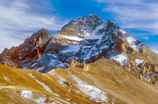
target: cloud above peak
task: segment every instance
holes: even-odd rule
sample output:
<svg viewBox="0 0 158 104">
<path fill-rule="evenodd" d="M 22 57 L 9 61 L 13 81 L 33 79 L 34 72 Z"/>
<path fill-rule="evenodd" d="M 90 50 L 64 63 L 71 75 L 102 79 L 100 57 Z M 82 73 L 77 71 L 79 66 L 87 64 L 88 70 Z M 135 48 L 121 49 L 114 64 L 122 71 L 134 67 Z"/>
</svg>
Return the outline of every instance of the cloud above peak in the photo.
<svg viewBox="0 0 158 104">
<path fill-rule="evenodd" d="M 104 3 L 117 4 L 119 3 L 124 4 L 138 4 L 144 0 L 127 0 L 129 1 L 125 0 L 96 0 L 97 2 Z"/>
<path fill-rule="evenodd" d="M 47 29 L 51 31 L 55 31 L 60 30 L 60 29 L 65 22 L 65 21 L 60 20 L 57 15 L 44 13 L 44 11 L 49 10 L 49 11 L 53 11 L 53 10 L 52 6 L 49 6 L 48 2 L 44 2 L 43 0 L 38 2 L 38 4 L 34 3 L 34 4 L 29 0 L 0 0 L 0 25 L 0 37 L 3 37 L 1 38 L 0 39 L 0 51 L 7 47 L 8 48 L 15 45 L 19 45 L 24 39 L 28 37 L 33 33 L 37 31 L 42 28 L 43 28 Z M 36 1 L 37 3 L 37 0 L 35 0 Z M 43 6 L 42 8 L 40 7 Z M 43 9 L 43 13 L 42 11 Z"/>
<path fill-rule="evenodd" d="M 0 2 L 0 11 L 1 13 L 0 18 L 0 22 L 3 23 L 7 23 L 11 26 L 7 26 L 7 24 L 6 24 L 1 28 L 12 28 L 11 24 L 12 25 L 14 25 L 20 30 L 21 27 L 22 29 L 23 30 L 28 30 L 40 28 L 42 27 L 45 28 L 52 30 L 58 30 L 61 26 L 62 25 L 58 23 L 60 23 L 57 16 L 53 15 L 42 14 L 37 12 L 34 12 L 35 9 L 38 9 L 34 4 L 35 7 L 30 6 L 28 2 L 25 0 L 21 2 L 21 1 L 16 0 L 13 2 L 14 1 L 10 2 L 6 3 L 7 2 Z M 29 9 L 34 9 L 34 10 L 29 11 L 31 10 Z"/>
<path fill-rule="evenodd" d="M 158 5 L 158 1 L 154 1 L 152 0 L 148 2 L 145 0 L 112 0 L 95 0 L 99 3 L 103 3 L 106 4 L 105 9 L 104 7 L 103 11 L 113 13 L 114 17 L 115 20 L 120 22 L 118 23 L 124 28 L 131 28 L 143 30 L 147 30 L 147 31 L 151 32 L 152 36 L 154 34 L 158 34 L 158 8 L 157 10 Z"/>
</svg>

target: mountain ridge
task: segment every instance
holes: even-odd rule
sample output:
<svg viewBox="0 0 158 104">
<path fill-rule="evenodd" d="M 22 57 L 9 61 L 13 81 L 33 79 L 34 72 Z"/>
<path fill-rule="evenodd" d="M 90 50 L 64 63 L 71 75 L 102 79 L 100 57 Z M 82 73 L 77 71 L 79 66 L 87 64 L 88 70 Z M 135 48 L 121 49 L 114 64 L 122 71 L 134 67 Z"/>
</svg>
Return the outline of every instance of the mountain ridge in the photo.
<svg viewBox="0 0 158 104">
<path fill-rule="evenodd" d="M 33 35 L 25 40 L 23 44 L 18 47 L 14 47 L 9 50 L 5 49 L 0 56 L 0 63 L 11 66 L 23 69 L 34 69 L 45 73 L 50 71 L 55 68 L 68 68 L 72 60 L 75 60 L 83 64 L 88 63 L 93 63 L 100 59 L 110 60 L 117 64 L 119 64 L 139 78 L 142 76 L 152 79 L 152 83 L 158 83 L 155 79 L 155 74 L 157 74 L 157 67 L 158 63 L 151 60 L 151 56 L 155 58 L 157 57 L 151 50 L 118 26 L 113 23 L 114 22 L 108 21 L 106 22 L 99 17 L 95 15 L 89 15 L 84 17 L 75 19 L 71 21 L 62 28 L 56 35 L 52 36 L 50 34 L 47 30 L 43 29 Z M 133 55 L 136 57 L 141 56 L 141 58 L 129 58 Z M 143 71 L 150 68 L 148 67 L 153 67 L 153 69 L 148 70 L 144 72 Z M 156 78 L 157 80 L 157 75 Z"/>
</svg>

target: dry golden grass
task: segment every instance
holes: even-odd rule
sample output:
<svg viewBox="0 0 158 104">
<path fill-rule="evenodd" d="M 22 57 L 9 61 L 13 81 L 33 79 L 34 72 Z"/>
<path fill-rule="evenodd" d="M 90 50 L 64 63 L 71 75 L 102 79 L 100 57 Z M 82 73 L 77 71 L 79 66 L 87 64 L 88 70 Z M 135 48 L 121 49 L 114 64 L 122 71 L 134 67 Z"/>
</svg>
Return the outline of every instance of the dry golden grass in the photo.
<svg viewBox="0 0 158 104">
<path fill-rule="evenodd" d="M 33 92 L 36 96 L 37 97 L 42 96 L 46 96 L 47 100 L 45 101 L 49 103 L 55 102 L 58 104 L 65 104 L 69 103 L 73 104 L 74 102 L 82 104 L 94 104 L 98 103 L 88 99 L 91 98 L 82 92 L 78 93 L 75 91 L 80 89 L 78 87 L 72 78 L 71 75 L 73 75 L 77 77 L 81 80 L 89 84 L 98 88 L 107 93 L 108 100 L 107 104 L 113 104 L 111 103 L 120 104 L 126 104 L 124 103 L 133 104 L 158 104 L 158 89 L 149 83 L 146 82 L 138 79 L 122 67 L 109 61 L 101 60 L 98 61 L 92 64 L 87 65 L 89 70 L 85 71 L 81 68 L 74 66 L 70 66 L 69 68 L 65 69 L 59 69 L 61 68 L 56 69 L 52 72 L 45 74 L 43 74 L 34 70 L 23 70 L 10 67 L 2 65 L 0 65 L 0 104 L 7 104 L 11 103 L 16 104 L 37 104 L 33 100 L 22 97 L 20 94 L 22 90 L 29 90 Z M 59 82 L 60 79 L 59 76 L 65 79 L 67 86 L 62 86 Z M 43 83 L 50 88 L 52 92 L 47 91 L 43 86 L 38 83 L 38 81 L 42 82 Z M 56 96 L 57 93 L 60 96 Z M 101 102 L 104 103 L 106 102 Z"/>
<path fill-rule="evenodd" d="M 27 99 L 21 96 L 20 93 L 23 90 L 27 90 L 32 91 L 32 92 L 37 94 L 38 96 L 43 95 L 47 96 L 47 102 L 55 102 L 58 104 L 64 104 L 76 102 L 81 102 L 85 104 L 94 104 L 96 103 L 88 99 L 88 97 L 83 97 L 85 96 L 80 95 L 74 91 L 73 90 L 69 91 L 69 87 L 71 86 L 64 87 L 56 80 L 56 76 L 43 74 L 34 70 L 23 70 L 10 67 L 2 65 L 0 65 L 0 104 L 5 104 L 9 103 L 18 104 L 22 104 L 21 102 L 27 102 L 23 104 L 37 104 L 35 102 L 29 99 Z M 51 92 L 49 92 L 41 85 L 34 79 L 30 76 L 32 75 L 33 76 L 39 81 L 43 83 L 47 86 L 53 91 Z M 3 77 L 7 77 L 7 80 Z M 58 95 L 60 96 L 56 96 L 56 94 Z M 20 100 L 15 100 L 18 99 Z"/>
<path fill-rule="evenodd" d="M 70 68 L 71 73 L 73 73 L 83 80 L 92 84 L 103 90 L 109 94 L 119 99 L 120 100 L 130 104 L 158 104 L 158 89 L 156 88 L 152 85 L 146 82 L 142 81 L 138 79 L 134 76 L 130 74 L 127 70 L 123 69 L 124 68 L 120 66 L 112 63 L 109 61 L 105 61 L 101 60 L 93 64 L 90 64 L 89 67 L 90 70 L 83 72 L 82 70 L 74 68 Z"/>
</svg>

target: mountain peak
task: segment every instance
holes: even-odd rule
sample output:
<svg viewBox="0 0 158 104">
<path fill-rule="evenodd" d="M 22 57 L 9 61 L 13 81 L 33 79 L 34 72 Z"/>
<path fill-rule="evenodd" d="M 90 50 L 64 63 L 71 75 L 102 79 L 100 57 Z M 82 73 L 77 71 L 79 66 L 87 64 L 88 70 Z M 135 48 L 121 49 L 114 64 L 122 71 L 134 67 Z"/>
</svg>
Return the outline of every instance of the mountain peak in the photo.
<svg viewBox="0 0 158 104">
<path fill-rule="evenodd" d="M 62 28 L 57 35 L 54 36 L 54 39 L 62 39 L 61 41 L 61 43 L 63 39 L 64 41 L 66 37 L 72 38 L 71 39 L 71 41 L 74 36 L 75 38 L 74 40 L 76 41 L 76 39 L 78 39 L 77 41 L 81 41 L 82 40 L 86 37 L 96 34 L 98 31 L 99 30 L 104 29 L 102 28 L 106 28 L 106 26 L 107 22 L 106 22 L 97 16 L 92 14 L 91 15 L 85 16 L 84 17 L 75 19 L 71 21 Z M 66 44 L 68 43 L 63 43 Z M 64 42 L 66 42 L 65 40 Z"/>
<path fill-rule="evenodd" d="M 90 14 L 86 16 L 85 15 L 86 18 L 93 19 L 101 19 L 101 18 L 94 14 Z M 84 17 L 83 17 L 83 18 L 84 18 Z"/>
<path fill-rule="evenodd" d="M 36 33 L 35 33 L 31 36 L 25 40 L 24 44 L 28 43 L 35 44 L 40 44 L 44 43 L 45 44 L 52 36 L 46 29 L 42 29 L 40 30 Z"/>
<path fill-rule="evenodd" d="M 108 58 L 112 59 L 113 56 L 120 54 L 126 54 L 131 53 L 137 51 L 139 52 L 140 49 L 142 49 L 142 44 L 135 39 L 126 32 L 112 22 L 110 21 L 107 22 L 103 20 L 99 17 L 93 14 L 87 16 L 80 18 L 75 19 L 71 21 L 62 28 L 57 34 L 52 37 L 48 32 L 47 30 L 43 29 L 34 34 L 23 43 L 18 50 L 22 50 L 18 52 L 20 52 L 24 54 L 19 57 L 25 57 L 24 64 L 24 65 L 19 66 L 22 67 L 33 68 L 39 71 L 39 67 L 42 67 L 41 70 L 48 69 L 46 72 L 54 68 L 60 67 L 64 68 L 68 66 L 71 60 L 75 60 L 80 62 L 83 63 L 92 63 L 96 61 L 101 58 Z M 30 62 L 33 58 L 34 62 Z M 19 62 L 16 59 L 15 62 Z M 30 60 L 26 62 L 25 63 L 26 60 Z M 36 64 L 36 66 L 33 65 Z M 27 66 L 32 66 L 30 67 Z"/>
<path fill-rule="evenodd" d="M 94 27 L 94 25 L 96 25 L 104 22 L 104 23 L 106 22 L 99 17 L 93 14 L 90 14 L 90 15 L 82 17 L 83 18 L 79 18 L 72 20 L 62 28 L 62 30 L 66 28 L 70 28 L 74 26 L 77 27 L 81 27 L 85 26 L 84 28 L 88 27 L 86 26 Z"/>
<path fill-rule="evenodd" d="M 41 37 L 46 36 L 51 36 L 51 35 L 46 29 L 42 29 L 40 30 L 36 33 L 35 33 L 29 38 L 31 39 L 39 37 L 43 36 Z"/>
</svg>

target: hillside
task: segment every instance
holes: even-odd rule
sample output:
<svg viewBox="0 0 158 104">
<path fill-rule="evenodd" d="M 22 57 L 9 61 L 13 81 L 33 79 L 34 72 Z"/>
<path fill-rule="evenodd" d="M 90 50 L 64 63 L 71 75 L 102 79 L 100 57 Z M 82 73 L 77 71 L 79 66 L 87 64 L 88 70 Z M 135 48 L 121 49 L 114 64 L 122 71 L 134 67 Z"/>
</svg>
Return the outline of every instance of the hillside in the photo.
<svg viewBox="0 0 158 104">
<path fill-rule="evenodd" d="M 70 67 L 66 69 L 56 69 L 49 73 L 45 74 L 40 73 L 34 70 L 24 70 L 8 67 L 9 66 L 0 65 L 0 104 L 7 104 L 12 103 L 17 104 L 21 103 L 30 104 L 49 104 L 47 103 L 56 104 L 65 104 L 69 103 L 74 104 L 80 103 L 85 104 L 101 103 L 110 104 L 137 104 L 135 103 L 144 104 L 156 104 L 158 103 L 157 99 L 158 95 L 158 89 L 156 88 L 146 81 L 142 81 L 136 78 L 127 71 L 123 69 L 123 67 L 117 65 L 113 65 L 113 63 L 109 61 L 100 60 L 95 63 L 86 65 L 84 65 L 84 68 L 80 68 L 81 64 L 74 61 Z"/>
</svg>

